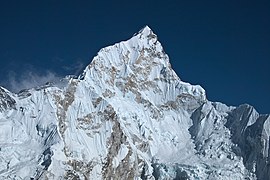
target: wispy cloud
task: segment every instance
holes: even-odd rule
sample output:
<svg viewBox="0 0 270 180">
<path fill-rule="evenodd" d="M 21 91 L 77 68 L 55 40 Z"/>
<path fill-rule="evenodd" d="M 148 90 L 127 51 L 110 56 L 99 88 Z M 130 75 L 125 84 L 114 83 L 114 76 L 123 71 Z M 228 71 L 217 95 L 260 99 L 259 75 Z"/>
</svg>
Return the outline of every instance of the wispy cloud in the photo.
<svg viewBox="0 0 270 180">
<path fill-rule="evenodd" d="M 68 66 L 66 65 L 62 67 L 65 71 L 70 72 L 72 72 L 72 74 L 77 76 L 78 75 L 80 74 L 85 67 L 86 66 L 81 59 L 77 59 L 75 63 L 72 64 L 72 66 Z"/>
<path fill-rule="evenodd" d="M 7 88 L 11 91 L 16 93 L 24 89 L 27 89 L 43 85 L 47 83 L 48 82 L 56 82 L 60 80 L 62 78 L 50 71 L 45 72 L 47 73 L 40 74 L 33 72 L 28 71 L 19 76 L 19 75 L 12 71 L 12 72 L 9 73 L 7 82 L 4 84 L 7 84 Z"/>
<path fill-rule="evenodd" d="M 74 61 L 69 65 L 64 65 L 64 59 L 58 58 L 54 58 L 53 60 L 54 62 L 58 61 L 58 65 L 60 68 L 52 70 L 46 70 L 38 68 L 39 70 L 33 66 L 29 64 L 23 66 L 20 72 L 16 72 L 11 70 L 8 74 L 6 80 L 2 81 L 1 84 L 9 90 L 16 93 L 24 89 L 28 89 L 44 85 L 48 82 L 60 83 L 60 79 L 64 77 L 63 76 L 58 74 L 73 75 L 74 75 L 78 76 L 86 66 L 80 58 L 79 58 Z M 56 67 L 51 67 L 54 68 Z"/>
</svg>

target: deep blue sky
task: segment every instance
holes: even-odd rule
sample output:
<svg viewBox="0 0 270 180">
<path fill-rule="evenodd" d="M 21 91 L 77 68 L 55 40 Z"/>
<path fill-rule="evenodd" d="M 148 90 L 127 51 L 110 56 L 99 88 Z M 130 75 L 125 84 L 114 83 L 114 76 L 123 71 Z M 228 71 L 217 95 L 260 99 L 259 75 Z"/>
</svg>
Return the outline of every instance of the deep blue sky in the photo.
<svg viewBox="0 0 270 180">
<path fill-rule="evenodd" d="M 101 48 L 129 38 L 145 25 L 149 25 L 158 36 L 165 50 L 168 54 L 173 67 L 182 80 L 195 84 L 199 84 L 206 89 L 209 100 L 223 102 L 229 105 L 238 105 L 244 103 L 248 103 L 254 106 L 261 113 L 270 113 L 270 0 L 252 0 L 188 1 L 166 1 L 162 0 L 150 1 L 89 1 L 83 0 L 71 1 L 49 0 L 43 1 L 31 0 L 10 0 L 0 2 L 0 84 L 14 90 L 14 81 L 21 88 L 26 80 L 34 81 L 37 76 L 44 79 L 48 76 L 59 77 L 69 74 L 76 74 L 86 66 Z"/>
</svg>

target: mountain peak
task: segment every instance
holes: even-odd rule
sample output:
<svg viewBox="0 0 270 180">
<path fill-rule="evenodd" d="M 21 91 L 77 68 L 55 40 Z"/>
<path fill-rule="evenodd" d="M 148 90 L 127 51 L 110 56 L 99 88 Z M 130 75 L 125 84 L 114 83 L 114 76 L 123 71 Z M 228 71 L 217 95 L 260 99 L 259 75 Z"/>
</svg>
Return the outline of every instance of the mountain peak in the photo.
<svg viewBox="0 0 270 180">
<path fill-rule="evenodd" d="M 150 27 L 146 25 L 146 26 L 141 29 L 138 33 L 139 34 L 141 34 L 145 36 L 149 36 L 148 35 L 153 33 L 153 32 Z"/>
<path fill-rule="evenodd" d="M 164 51 L 162 46 L 157 37 L 148 26 L 143 27 L 136 35 L 129 39 L 101 49 L 91 63 L 86 69 L 82 77 L 86 81 L 97 86 L 102 92 L 102 89 L 110 89 L 110 91 L 117 93 L 119 90 L 124 97 L 127 93 L 138 94 L 142 95 L 144 99 L 146 99 L 154 104 L 162 104 L 168 101 L 175 101 L 177 95 L 182 94 L 189 95 L 194 101 L 194 107 L 207 99 L 203 87 L 191 85 L 188 83 L 183 83 L 171 67 L 168 56 Z M 160 93 L 154 93 L 155 91 Z M 171 94 L 168 97 L 167 94 Z"/>
<path fill-rule="evenodd" d="M 32 89 L 31 91 L 16 95 L 0 87 L 0 179 L 128 179 L 255 179 L 268 179 L 270 170 L 268 166 L 269 150 L 270 120 L 269 116 L 260 116 L 253 108 L 246 106 L 236 108 L 208 101 L 202 87 L 181 81 L 170 66 L 169 59 L 155 35 L 147 25 L 130 39 L 101 49 L 88 67 L 80 79 L 72 78 L 60 88 L 53 85 L 48 87 Z"/>
<path fill-rule="evenodd" d="M 143 68 L 151 68 L 147 70 L 149 70 L 156 66 L 156 65 L 160 65 L 160 68 L 165 67 L 170 67 L 168 55 L 163 51 L 163 48 L 157 37 L 149 27 L 145 26 L 132 37 L 129 39 L 101 49 L 89 65 L 81 76 L 81 79 L 90 75 L 89 81 L 93 79 L 92 76 L 99 70 L 99 77 L 103 78 L 113 69 L 120 73 L 122 77 L 139 73 L 134 69 Z"/>
</svg>

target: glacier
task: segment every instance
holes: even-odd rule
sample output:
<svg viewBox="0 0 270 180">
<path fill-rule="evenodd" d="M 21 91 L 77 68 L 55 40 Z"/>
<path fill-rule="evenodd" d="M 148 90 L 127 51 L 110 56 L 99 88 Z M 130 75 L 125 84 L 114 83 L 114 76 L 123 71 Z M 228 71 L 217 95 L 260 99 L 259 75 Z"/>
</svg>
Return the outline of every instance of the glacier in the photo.
<svg viewBox="0 0 270 180">
<path fill-rule="evenodd" d="M 270 174 L 269 155 L 270 115 L 260 115 L 252 106 L 245 104 L 238 107 L 233 107 L 217 102 L 212 102 L 207 99 L 205 90 L 200 85 L 192 85 L 181 80 L 171 67 L 168 56 L 164 51 L 157 37 L 147 25 L 130 39 L 101 49 L 79 77 L 68 76 L 61 81 L 61 85 L 50 83 L 39 87 L 23 90 L 18 93 L 13 93 L 0 86 L 0 179 L 18 180 L 29 179 L 122 179 L 214 179 L 256 179 L 269 180 Z"/>
</svg>

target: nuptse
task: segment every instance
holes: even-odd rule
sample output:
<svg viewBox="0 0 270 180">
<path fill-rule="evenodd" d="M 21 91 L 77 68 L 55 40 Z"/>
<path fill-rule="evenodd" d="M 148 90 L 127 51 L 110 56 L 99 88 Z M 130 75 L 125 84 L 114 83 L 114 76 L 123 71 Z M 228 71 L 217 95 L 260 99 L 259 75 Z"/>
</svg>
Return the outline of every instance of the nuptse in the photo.
<svg viewBox="0 0 270 180">
<path fill-rule="evenodd" d="M 169 60 L 156 36 L 147 26 L 129 40 L 101 49 L 79 78 L 70 78 L 62 79 L 66 86 L 51 85 L 25 90 L 17 94 L 10 92 L 4 88 L 0 88 L 0 179 L 131 179 L 266 179 L 270 178 L 269 151 L 270 119 L 269 115 L 259 115 L 250 105 L 242 105 L 238 107 L 229 107 L 221 103 L 208 101 L 204 90 L 199 86 L 191 85 L 180 80 L 169 64 Z"/>
</svg>

